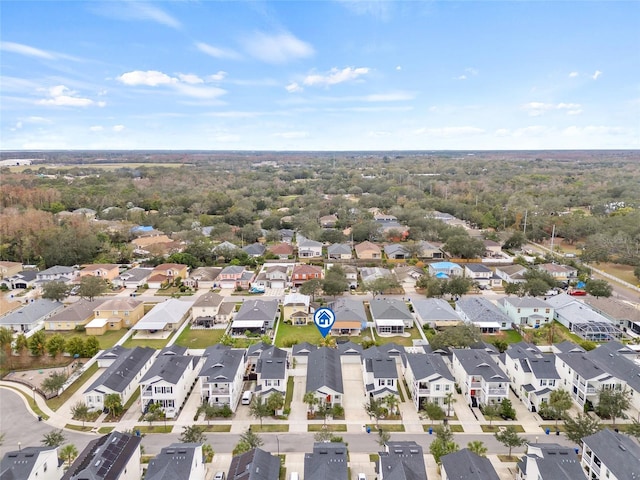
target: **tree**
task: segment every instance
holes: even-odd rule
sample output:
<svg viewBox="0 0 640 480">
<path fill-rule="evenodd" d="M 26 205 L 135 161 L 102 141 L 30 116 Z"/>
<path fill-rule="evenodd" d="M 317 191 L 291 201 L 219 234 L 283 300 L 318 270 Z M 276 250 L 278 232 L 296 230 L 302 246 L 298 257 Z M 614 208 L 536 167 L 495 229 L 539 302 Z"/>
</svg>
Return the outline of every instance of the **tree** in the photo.
<svg viewBox="0 0 640 480">
<path fill-rule="evenodd" d="M 503 248 L 508 250 L 513 249 L 521 249 L 522 245 L 526 243 L 526 238 L 523 232 L 516 231 L 508 238 L 503 245 Z"/>
<path fill-rule="evenodd" d="M 309 391 L 304 394 L 303 398 L 303 402 L 307 404 L 308 406 L 308 411 L 312 414 L 313 414 L 316 406 L 318 405 L 319 401 L 318 397 L 317 397 L 313 391 Z"/>
<path fill-rule="evenodd" d="M 249 407 L 249 412 L 252 417 L 259 419 L 261 426 L 264 417 L 270 416 L 272 412 L 267 402 L 263 399 L 261 395 L 255 395 L 253 398 Z"/>
<path fill-rule="evenodd" d="M 44 284 L 42 288 L 42 298 L 51 300 L 56 301 L 61 301 L 68 297 L 71 291 L 71 287 L 63 282 L 57 281 L 51 281 Z"/>
<path fill-rule="evenodd" d="M 433 427 L 433 422 L 442 420 L 445 418 L 445 414 L 442 408 L 436 403 L 432 402 L 424 401 L 422 405 L 423 410 L 420 414 L 427 417 L 431 420 L 431 424 Z"/>
<path fill-rule="evenodd" d="M 377 443 L 378 443 L 380 447 L 384 447 L 389 441 L 391 436 L 389 432 L 382 429 L 378 429 L 378 438 Z"/>
<path fill-rule="evenodd" d="M 551 408 L 556 419 L 556 430 L 558 425 L 558 419 L 564 417 L 565 413 L 570 409 L 573 404 L 573 401 L 570 394 L 567 390 L 562 389 L 558 389 L 551 392 L 549 399 L 549 407 Z"/>
<path fill-rule="evenodd" d="M 578 444 L 582 444 L 582 438 L 596 433 L 603 428 L 602 424 L 595 418 L 590 417 L 588 414 L 579 413 L 575 417 L 566 415 L 564 419 L 565 432 L 568 439 Z"/>
<path fill-rule="evenodd" d="M 333 435 L 333 433 L 323 426 L 321 430 L 314 434 L 314 440 L 318 442 L 329 442 L 331 438 Z"/>
<path fill-rule="evenodd" d="M 510 282 L 505 285 L 504 290 L 506 295 L 512 295 L 523 296 L 525 292 L 524 289 L 526 284 L 522 283 Z"/>
<path fill-rule="evenodd" d="M 202 446 L 202 451 L 204 459 L 204 463 L 211 463 L 215 454 L 213 449 L 211 445 L 205 442 Z"/>
<path fill-rule="evenodd" d="M 313 301 L 315 300 L 315 296 L 319 294 L 322 290 L 323 284 L 322 280 L 318 279 L 312 279 L 303 283 L 300 287 L 300 293 L 311 296 Z"/>
<path fill-rule="evenodd" d="M 595 279 L 586 281 L 585 291 L 589 294 L 597 298 L 601 297 L 610 298 L 613 292 L 613 288 L 611 284 L 605 280 Z"/>
<path fill-rule="evenodd" d="M 383 399 L 384 403 L 386 406 L 390 415 L 395 415 L 398 408 L 398 402 L 399 404 L 398 398 L 396 395 L 392 394 L 387 394 Z"/>
<path fill-rule="evenodd" d="M 636 439 L 640 439 L 640 422 L 635 419 L 633 419 L 631 424 L 628 424 L 626 427 L 625 433 L 632 436 L 636 437 Z"/>
<path fill-rule="evenodd" d="M 65 341 L 64 337 L 60 334 L 54 334 L 47 340 L 46 345 L 46 349 L 49 354 L 53 357 L 63 353 L 65 348 Z"/>
<path fill-rule="evenodd" d="M 19 333 L 21 334 L 18 334 L 15 341 L 14 350 L 19 355 L 28 348 L 28 340 L 25 334 L 23 333 Z"/>
<path fill-rule="evenodd" d="M 179 441 L 183 443 L 204 443 L 206 439 L 204 432 L 204 427 L 197 425 L 188 425 L 183 427 L 183 430 L 179 437 Z"/>
<path fill-rule="evenodd" d="M 46 347 L 46 335 L 43 330 L 39 330 L 32 335 L 28 340 L 28 347 L 32 355 L 36 356 L 40 356 L 44 354 Z"/>
<path fill-rule="evenodd" d="M 459 297 L 466 294 L 471 289 L 473 282 L 470 278 L 462 277 L 453 277 L 444 284 L 444 290 L 448 293 L 453 297 Z"/>
<path fill-rule="evenodd" d="M 99 277 L 91 275 L 81 277 L 79 284 L 78 295 L 82 298 L 86 299 L 91 302 L 96 297 L 102 295 L 106 291 L 107 287 L 105 280 Z"/>
<path fill-rule="evenodd" d="M 46 392 L 53 393 L 57 393 L 64 385 L 67 379 L 67 375 L 62 372 L 52 372 L 49 376 L 42 381 L 42 387 Z"/>
<path fill-rule="evenodd" d="M 66 444 L 60 451 L 60 457 L 66 461 L 69 468 L 73 461 L 78 455 L 78 451 L 74 444 Z"/>
<path fill-rule="evenodd" d="M 62 429 L 58 430 L 52 430 L 51 432 L 44 434 L 43 438 L 41 441 L 42 444 L 48 447 L 56 447 L 62 445 L 66 441 L 66 437 Z"/>
<path fill-rule="evenodd" d="M 89 336 L 84 343 L 82 348 L 81 355 L 85 358 L 90 358 L 96 355 L 100 349 L 100 345 L 99 341 L 96 336 Z"/>
<path fill-rule="evenodd" d="M 270 411 L 274 416 L 276 411 L 282 409 L 284 405 L 285 400 L 283 394 L 279 392 L 273 392 L 268 397 L 266 402 Z"/>
<path fill-rule="evenodd" d="M 499 418 L 501 409 L 497 404 L 488 404 L 482 407 L 482 412 L 484 417 L 488 419 L 490 427 L 491 427 L 493 419 Z"/>
<path fill-rule="evenodd" d="M 442 456 L 456 452 L 459 448 L 458 444 L 453 441 L 453 435 L 448 425 L 438 425 L 435 429 L 436 438 L 432 442 L 430 446 L 430 453 L 434 456 L 434 460 L 439 464 Z"/>
<path fill-rule="evenodd" d="M 262 446 L 264 442 L 260 436 L 251 431 L 251 428 L 248 428 L 240 437 L 238 442 L 233 450 L 233 456 L 238 455 L 249 451 L 255 448 Z"/>
<path fill-rule="evenodd" d="M 379 421 L 384 415 L 385 411 L 382 400 L 373 397 L 369 397 L 369 402 L 364 404 L 364 408 L 369 417 L 375 419 L 376 425 L 378 428 Z"/>
<path fill-rule="evenodd" d="M 505 419 L 514 420 L 516 419 L 516 412 L 513 406 L 511 401 L 507 398 L 503 398 L 500 404 L 500 416 Z"/>
<path fill-rule="evenodd" d="M 395 278 L 388 276 L 384 276 L 362 284 L 365 291 L 371 292 L 374 298 L 379 294 L 381 294 L 392 289 L 397 288 L 400 286 L 398 282 Z"/>
<path fill-rule="evenodd" d="M 151 426 L 152 422 L 160 420 L 163 416 L 162 408 L 159 403 L 153 403 L 148 407 L 147 412 L 144 416 L 145 421 L 149 422 L 149 426 Z"/>
<path fill-rule="evenodd" d="M 634 268 L 634 275 L 639 282 L 640 282 L 640 265 L 639 265 Z"/>
<path fill-rule="evenodd" d="M 631 399 L 631 393 L 629 389 L 625 388 L 621 390 L 613 389 L 608 389 L 602 388 L 599 393 L 598 398 L 598 404 L 595 411 L 602 417 L 611 418 L 614 426 L 616 425 L 616 418 L 624 417 L 625 413 L 624 412 L 630 407 Z"/>
<path fill-rule="evenodd" d="M 453 392 L 449 392 L 445 395 L 444 400 L 444 402 L 447 407 L 447 417 L 451 417 L 451 408 L 453 404 L 457 401 L 455 397 L 454 396 Z"/>
<path fill-rule="evenodd" d="M 470 237 L 468 234 L 457 234 L 448 238 L 443 248 L 453 256 L 468 259 L 481 257 L 485 250 L 484 243 L 479 239 Z"/>
<path fill-rule="evenodd" d="M 83 352 L 84 347 L 84 343 L 83 339 L 77 336 L 75 336 L 66 341 L 66 349 L 68 353 L 72 356 L 76 355 L 81 356 Z"/>
<path fill-rule="evenodd" d="M 330 269 L 322 283 L 322 288 L 325 294 L 329 295 L 334 297 L 349 289 L 349 284 L 342 268 L 338 264 Z"/>
<path fill-rule="evenodd" d="M 114 394 L 109 394 L 105 396 L 104 403 L 104 407 L 108 409 L 109 415 L 113 418 L 118 416 L 122 413 L 124 409 L 122 404 L 122 400 L 119 394 L 113 393 Z"/>
<path fill-rule="evenodd" d="M 434 350 L 445 347 L 456 348 L 467 348 L 471 345 L 481 340 L 481 338 L 479 329 L 473 325 L 464 323 L 466 324 L 449 327 L 438 333 L 431 338 L 429 343 Z"/>
<path fill-rule="evenodd" d="M 517 432 L 513 425 L 510 425 L 497 432 L 494 434 L 495 438 L 506 447 L 508 447 L 509 451 L 509 457 L 511 457 L 512 450 L 513 448 L 522 446 L 526 443 L 526 439 L 520 437 Z"/>
<path fill-rule="evenodd" d="M 11 329 L 4 327 L 0 327 L 0 346 L 2 357 L 1 358 L 3 365 L 6 361 L 11 369 L 12 344 L 13 342 L 13 333 Z"/>
<path fill-rule="evenodd" d="M 543 279 L 537 278 L 532 278 L 534 279 L 528 280 L 524 283 L 523 290 L 529 295 L 533 297 L 542 296 L 546 294 L 550 287 Z"/>
<path fill-rule="evenodd" d="M 486 457 L 487 452 L 488 450 L 487 448 L 482 441 L 476 440 L 468 443 L 467 446 L 468 450 L 482 457 Z"/>
<path fill-rule="evenodd" d="M 321 339 L 319 341 L 318 345 L 321 347 L 336 348 L 336 338 L 329 334 Z"/>
<path fill-rule="evenodd" d="M 81 420 L 84 428 L 85 422 L 89 417 L 90 410 L 86 403 L 80 401 L 76 403 L 71 407 L 71 412 L 74 419 Z"/>
</svg>

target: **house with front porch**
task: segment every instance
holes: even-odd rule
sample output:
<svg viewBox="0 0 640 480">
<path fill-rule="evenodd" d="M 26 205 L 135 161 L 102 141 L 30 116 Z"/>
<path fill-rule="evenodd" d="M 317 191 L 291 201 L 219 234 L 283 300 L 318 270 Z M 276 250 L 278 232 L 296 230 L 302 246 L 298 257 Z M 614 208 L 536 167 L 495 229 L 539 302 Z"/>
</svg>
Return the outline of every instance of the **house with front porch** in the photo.
<svg viewBox="0 0 640 480">
<path fill-rule="evenodd" d="M 447 395 L 455 392 L 455 381 L 453 376 L 444 361 L 441 355 L 437 354 L 406 353 L 405 358 L 406 368 L 404 373 L 404 377 L 416 410 L 420 410 L 426 402 L 433 403 L 445 407 L 445 400 Z"/>
<path fill-rule="evenodd" d="M 218 323 L 229 323 L 235 306 L 232 302 L 224 302 L 224 297 L 216 293 L 208 292 L 196 299 L 191 308 L 191 315 L 194 324 L 198 325 L 211 326 Z"/>
<path fill-rule="evenodd" d="M 472 324 L 478 327 L 483 334 L 497 333 L 498 331 L 511 329 L 511 319 L 502 312 L 498 307 L 488 300 L 484 298 L 465 297 L 456 301 L 455 311 L 464 321 Z"/>
<path fill-rule="evenodd" d="M 184 405 L 192 388 L 196 382 L 197 368 L 200 357 L 177 354 L 169 348 L 162 349 L 146 373 L 140 380 L 140 405 L 142 413 L 146 413 L 152 404 L 160 405 L 167 418 L 175 418 Z"/>
<path fill-rule="evenodd" d="M 321 267 L 310 265 L 302 264 L 298 264 L 294 266 L 291 278 L 292 285 L 297 288 L 307 281 L 312 279 L 321 280 L 323 277 L 323 271 Z"/>
<path fill-rule="evenodd" d="M 198 267 L 190 273 L 189 278 L 183 280 L 183 284 L 194 289 L 202 289 L 211 290 L 217 286 L 217 279 L 222 269 L 221 267 Z"/>
<path fill-rule="evenodd" d="M 336 348 L 321 347 L 317 349 L 311 350 L 308 354 L 307 364 L 306 393 L 312 392 L 318 400 L 332 407 L 336 405 L 342 405 L 343 401 L 344 391 L 340 354 Z"/>
<path fill-rule="evenodd" d="M 361 355 L 363 367 L 363 379 L 365 387 L 365 394 L 369 397 L 379 399 L 389 395 L 398 395 L 398 369 L 396 359 L 383 349 L 374 346 L 364 350 Z"/>
<path fill-rule="evenodd" d="M 606 428 L 583 438 L 583 446 L 581 460 L 581 465 L 587 474 L 587 478 L 594 480 L 636 480 L 640 475 L 640 445 L 630 435 Z"/>
<path fill-rule="evenodd" d="M 551 353 L 545 354 L 534 344 L 521 342 L 511 345 L 500 357 L 498 364 L 508 376 L 513 390 L 529 411 L 538 412 L 543 402 L 548 403 L 552 391 L 560 388 L 560 377 L 556 367 L 555 355 Z"/>
<path fill-rule="evenodd" d="M 336 300 L 328 305 L 334 313 L 335 317 L 335 321 L 332 326 L 331 335 L 335 336 L 354 335 L 358 335 L 367 327 L 367 317 L 363 302 L 344 298 Z"/>
<path fill-rule="evenodd" d="M 149 460 L 148 466 L 144 478 L 146 480 L 175 480 L 183 477 L 187 480 L 206 480 L 206 465 L 203 459 L 202 444 L 196 443 L 173 443 L 167 447 L 162 448 L 159 454 Z M 187 477 L 184 472 L 188 472 Z"/>
<path fill-rule="evenodd" d="M 356 255 L 358 259 L 363 259 L 378 260 L 382 258 L 382 252 L 381 248 L 377 245 L 369 241 L 363 241 L 362 243 L 356 244 L 354 248 Z"/>
<path fill-rule="evenodd" d="M 243 349 L 235 349 L 217 344 L 206 348 L 203 357 L 203 365 L 198 375 L 201 403 L 207 403 L 218 406 L 228 405 L 235 412 L 243 394 L 244 376 L 247 359 L 247 351 Z"/>
<path fill-rule="evenodd" d="M 377 298 L 371 300 L 369 304 L 371 315 L 375 325 L 376 330 L 380 335 L 389 334 L 395 335 L 404 334 L 405 330 L 413 326 L 414 320 L 412 315 L 404 301 L 397 299 L 385 299 Z"/>
<path fill-rule="evenodd" d="M 544 301 L 535 297 L 511 297 L 507 296 L 498 300 L 498 306 L 511 320 L 512 324 L 537 328 L 553 321 L 554 315 L 554 310 L 551 305 Z"/>
<path fill-rule="evenodd" d="M 504 399 L 508 397 L 510 382 L 507 376 L 485 350 L 477 349 L 452 349 L 452 371 L 457 384 L 461 389 L 466 402 L 473 407 L 499 403 Z"/>
<path fill-rule="evenodd" d="M 311 303 L 311 296 L 296 293 L 285 295 L 282 306 L 283 310 L 283 318 L 285 322 L 291 322 L 292 325 L 305 325 L 311 321 L 313 321 L 313 310 L 310 305 Z"/>
<path fill-rule="evenodd" d="M 347 260 L 352 258 L 352 252 L 351 245 L 346 243 L 337 243 L 330 245 L 327 249 L 327 255 L 328 259 L 338 259 Z"/>
<path fill-rule="evenodd" d="M 265 348 L 260 354 L 256 363 L 256 372 L 257 376 L 256 387 L 256 393 L 267 398 L 272 392 L 278 392 L 285 396 L 289 371 L 289 360 L 287 351 L 281 349 L 272 345 Z"/>
<path fill-rule="evenodd" d="M 587 477 L 581 467 L 579 460 L 576 456 L 575 451 L 572 447 L 568 447 L 553 443 L 527 443 L 527 448 L 526 453 L 516 465 L 516 480 L 587 480 Z"/>
<path fill-rule="evenodd" d="M 273 329 L 280 313 L 278 301 L 274 299 L 272 300 L 248 300 L 243 303 L 240 309 L 235 316 L 231 326 L 231 334 L 235 336 L 244 335 L 246 331 L 264 334 L 268 331 Z"/>
<path fill-rule="evenodd" d="M 314 240 L 308 239 L 300 234 L 297 234 L 297 241 L 298 257 L 306 259 L 307 258 L 322 258 L 322 243 Z"/>
</svg>

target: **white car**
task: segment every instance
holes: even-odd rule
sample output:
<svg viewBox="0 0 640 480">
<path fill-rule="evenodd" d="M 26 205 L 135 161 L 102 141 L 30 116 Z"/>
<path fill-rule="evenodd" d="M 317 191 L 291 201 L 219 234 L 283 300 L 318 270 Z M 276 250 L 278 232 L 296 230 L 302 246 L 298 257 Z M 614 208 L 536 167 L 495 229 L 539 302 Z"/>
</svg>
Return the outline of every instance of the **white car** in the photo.
<svg viewBox="0 0 640 480">
<path fill-rule="evenodd" d="M 214 480 L 224 480 L 225 478 L 225 473 L 221 471 L 218 471 L 214 476 Z"/>
<path fill-rule="evenodd" d="M 366 475 L 363 473 L 359 473 L 357 478 L 359 479 L 357 480 L 366 480 Z"/>
</svg>

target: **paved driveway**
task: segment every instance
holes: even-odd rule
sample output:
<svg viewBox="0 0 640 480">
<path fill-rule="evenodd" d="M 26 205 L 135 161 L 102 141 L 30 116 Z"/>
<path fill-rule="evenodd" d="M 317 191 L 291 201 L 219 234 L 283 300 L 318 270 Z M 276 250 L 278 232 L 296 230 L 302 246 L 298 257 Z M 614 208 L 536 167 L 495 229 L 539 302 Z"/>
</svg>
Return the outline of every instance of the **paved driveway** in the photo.
<svg viewBox="0 0 640 480">
<path fill-rule="evenodd" d="M 370 460 L 369 454 L 365 453 L 350 453 L 349 456 L 350 460 L 349 464 L 351 471 L 351 480 L 357 480 L 359 473 L 365 473 L 367 479 L 372 479 L 376 478 L 374 463 L 373 464 Z"/>
<path fill-rule="evenodd" d="M 362 426 L 370 420 L 364 409 L 364 404 L 366 400 L 362 374 L 362 366 L 359 364 L 343 364 L 342 367 L 344 394 L 344 400 L 343 404 L 345 411 L 345 419 L 348 424 L 347 428 L 349 432 L 362 432 Z"/>
<path fill-rule="evenodd" d="M 291 472 L 296 472 L 299 474 L 299 478 L 303 478 L 304 468 L 304 459 L 305 453 L 286 453 L 285 464 L 287 476 L 286 475 L 287 480 L 291 477 Z"/>
<path fill-rule="evenodd" d="M 294 376 L 294 389 L 291 406 L 291 412 L 289 416 L 289 432 L 307 432 L 307 410 L 308 406 L 302 401 L 306 390 L 306 376 L 307 366 L 298 364 L 296 368 L 293 370 Z"/>
</svg>

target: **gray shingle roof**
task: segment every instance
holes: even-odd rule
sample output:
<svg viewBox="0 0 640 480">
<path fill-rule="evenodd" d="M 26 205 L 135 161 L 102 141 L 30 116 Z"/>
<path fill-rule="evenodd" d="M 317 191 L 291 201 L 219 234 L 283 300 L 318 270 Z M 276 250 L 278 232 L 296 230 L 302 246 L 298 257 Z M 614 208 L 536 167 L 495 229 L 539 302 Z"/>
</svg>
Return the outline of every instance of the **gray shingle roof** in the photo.
<svg viewBox="0 0 640 480">
<path fill-rule="evenodd" d="M 228 471 L 227 480 L 279 480 L 280 459 L 259 448 L 255 448 L 245 453 L 233 457 Z"/>
<path fill-rule="evenodd" d="M 199 377 L 208 377 L 210 381 L 216 380 L 222 382 L 232 382 L 240 366 L 244 361 L 245 350 L 238 350 L 218 344 L 207 348 L 203 354 L 204 364 L 199 373 Z"/>
<path fill-rule="evenodd" d="M 454 381 L 453 375 L 451 373 L 444 362 L 443 358 L 437 354 L 406 354 L 406 362 L 410 365 L 414 378 L 418 380 L 434 376 L 439 376 Z"/>
<path fill-rule="evenodd" d="M 198 357 L 177 355 L 159 355 L 146 373 L 140 381 L 140 383 L 147 383 L 156 376 L 168 383 L 175 385 L 180 379 L 189 366 L 194 367 L 198 360 Z"/>
<path fill-rule="evenodd" d="M 370 309 L 373 320 L 386 320 L 391 319 L 412 320 L 413 318 L 405 302 L 397 299 L 382 299 L 378 298 L 370 301 Z"/>
<path fill-rule="evenodd" d="M 519 361 L 523 368 L 530 370 L 537 379 L 559 379 L 560 377 L 555 366 L 555 356 L 552 354 L 543 354 L 535 345 L 524 342 L 510 345 L 505 354 L 513 359 Z"/>
<path fill-rule="evenodd" d="M 341 356 L 344 355 L 362 355 L 363 349 L 361 345 L 350 341 L 343 343 L 337 343 L 337 349 Z"/>
<path fill-rule="evenodd" d="M 0 479 L 5 480 L 21 480 L 29 478 L 39 458 L 40 453 L 43 452 L 57 449 L 57 447 L 25 447 L 20 450 L 7 452 L 2 459 L 0 463 Z"/>
<path fill-rule="evenodd" d="M 443 472 L 446 471 L 447 478 L 454 480 L 500 480 L 493 466 L 488 458 L 480 456 L 465 448 L 456 452 L 445 455 L 441 458 Z"/>
<path fill-rule="evenodd" d="M 475 273 L 484 273 L 491 272 L 490 268 L 482 264 L 474 263 L 465 263 L 465 268 Z"/>
<path fill-rule="evenodd" d="M 640 445 L 628 435 L 616 432 L 607 428 L 589 436 L 583 438 L 584 445 L 593 451 L 593 452 L 617 479 L 634 480 L 640 479 Z"/>
<path fill-rule="evenodd" d="M 15 311 L 0 318 L 0 326 L 25 325 L 31 325 L 42 320 L 56 311 L 63 308 L 63 304 L 59 302 L 46 299 L 38 299 Z"/>
<path fill-rule="evenodd" d="M 192 307 L 217 307 L 224 301 L 224 297 L 216 293 L 211 292 L 207 292 L 199 297 L 194 303 Z"/>
<path fill-rule="evenodd" d="M 304 459 L 304 480 L 348 480 L 347 454 L 347 449 L 345 444 L 341 443 L 323 443 L 315 442 L 313 449 L 313 453 L 306 453 Z"/>
<path fill-rule="evenodd" d="M 522 472 L 526 474 L 527 462 L 534 462 L 537 466 L 540 480 L 586 480 L 586 476 L 577 458 L 573 449 L 556 444 L 548 444 L 535 443 L 529 444 L 527 455 L 518 463 L 518 467 Z"/>
<path fill-rule="evenodd" d="M 257 320 L 266 321 L 273 321 L 276 315 L 278 308 L 278 300 L 247 300 L 242 305 L 235 317 L 235 321 L 253 321 Z"/>
<path fill-rule="evenodd" d="M 462 298 L 457 301 L 457 308 L 463 312 L 464 312 L 471 322 L 496 322 L 500 323 L 505 322 L 510 325 L 511 320 L 492 303 L 484 298 Z"/>
<path fill-rule="evenodd" d="M 183 443 L 174 443 L 166 447 L 161 449 L 161 452 L 149 461 L 147 470 L 144 476 L 145 480 L 174 480 L 182 478 L 186 472 L 191 469 L 194 457 L 196 453 L 196 449 L 201 444 Z"/>
<path fill-rule="evenodd" d="M 347 255 L 352 253 L 351 247 L 349 244 L 339 243 L 338 243 L 330 245 L 327 249 L 328 256 L 329 255 L 340 255 L 347 254 Z"/>
<path fill-rule="evenodd" d="M 487 352 L 483 350 L 461 349 L 452 349 L 453 357 L 456 357 L 468 375 L 481 376 L 486 382 L 508 382 L 508 379 L 504 372 L 500 369 Z"/>
<path fill-rule="evenodd" d="M 374 378 L 397 378 L 397 368 L 395 359 L 388 355 L 387 353 L 380 350 L 376 347 L 371 347 L 363 351 L 363 362 L 366 371 L 373 373 Z"/>
<path fill-rule="evenodd" d="M 329 308 L 333 310 L 337 321 L 360 321 L 362 325 L 366 325 L 367 321 L 367 318 L 363 302 L 361 301 L 346 299 L 339 299 L 329 304 Z"/>
<path fill-rule="evenodd" d="M 512 305 L 517 308 L 551 308 L 550 304 L 542 300 L 535 297 L 527 297 L 529 296 L 521 297 L 512 297 L 508 296 L 501 299 L 500 302 L 504 303 L 508 303 Z"/>
<path fill-rule="evenodd" d="M 413 441 L 398 441 L 387 443 L 388 452 L 379 452 L 380 458 L 380 467 L 385 480 L 425 480 L 427 477 L 422 447 Z"/>
<path fill-rule="evenodd" d="M 85 393 L 89 392 L 104 386 L 115 392 L 122 392 L 130 383 L 133 379 L 143 367 L 151 358 L 155 354 L 156 350 L 148 347 L 136 347 L 131 350 L 127 349 L 123 349 L 118 357 L 111 366 L 109 366 L 91 386 L 85 390 Z"/>
<path fill-rule="evenodd" d="M 312 351 L 317 350 L 318 347 L 307 342 L 305 342 L 298 344 L 294 344 L 292 348 L 292 356 L 308 356 Z"/>
<path fill-rule="evenodd" d="M 334 348 L 323 347 L 310 352 L 308 358 L 306 385 L 306 392 L 315 392 L 320 390 L 325 387 L 339 393 L 344 393 L 342 372 L 340 358 L 340 353 Z"/>
<path fill-rule="evenodd" d="M 70 305 L 52 316 L 48 320 L 48 322 L 56 323 L 71 322 L 80 322 L 85 321 L 94 317 L 94 310 L 104 302 L 104 299 L 96 299 L 92 301 L 83 298 Z"/>
<path fill-rule="evenodd" d="M 424 322 L 441 321 L 460 321 L 461 319 L 448 302 L 442 299 L 428 298 L 426 299 L 412 300 L 414 310 L 417 314 Z"/>
<path fill-rule="evenodd" d="M 256 364 L 256 372 L 260 374 L 260 379 L 284 379 L 286 375 L 287 363 L 287 351 L 272 346 L 262 352 Z"/>
</svg>

